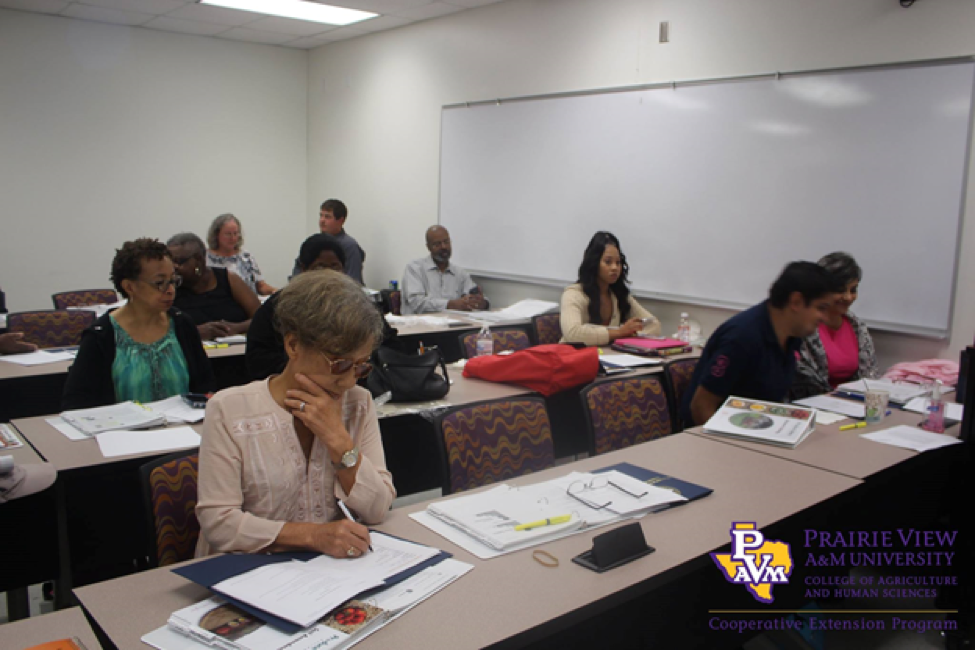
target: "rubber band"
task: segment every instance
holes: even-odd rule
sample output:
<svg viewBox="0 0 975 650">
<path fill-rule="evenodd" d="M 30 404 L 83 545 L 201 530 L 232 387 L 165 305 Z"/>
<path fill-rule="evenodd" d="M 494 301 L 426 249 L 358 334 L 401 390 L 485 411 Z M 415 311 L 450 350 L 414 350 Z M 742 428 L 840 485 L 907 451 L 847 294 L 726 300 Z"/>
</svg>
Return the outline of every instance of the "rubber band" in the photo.
<svg viewBox="0 0 975 650">
<path fill-rule="evenodd" d="M 534 550 L 532 556 L 534 560 L 543 566 L 550 568 L 554 568 L 559 566 L 559 559 L 544 550 Z"/>
</svg>

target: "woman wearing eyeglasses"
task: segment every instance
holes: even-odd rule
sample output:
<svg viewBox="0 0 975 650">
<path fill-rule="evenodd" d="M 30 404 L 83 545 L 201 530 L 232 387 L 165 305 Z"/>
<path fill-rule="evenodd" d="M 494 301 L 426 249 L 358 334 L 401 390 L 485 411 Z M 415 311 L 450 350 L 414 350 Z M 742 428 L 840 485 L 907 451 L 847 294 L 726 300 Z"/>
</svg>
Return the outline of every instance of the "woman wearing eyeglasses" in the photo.
<svg viewBox="0 0 975 650">
<path fill-rule="evenodd" d="M 207 393 L 213 389 L 213 374 L 194 322 L 172 305 L 180 280 L 167 247 L 156 239 L 142 238 L 126 242 L 117 251 L 111 267 L 111 278 L 117 291 L 129 301 L 124 306 L 99 318 L 83 335 L 77 357 L 69 370 L 61 406 L 67 410 L 108 405 L 123 401 L 151 402 L 187 392 Z"/>
<path fill-rule="evenodd" d="M 369 535 L 366 527 L 343 516 L 339 500 L 363 523 L 380 523 L 396 495 L 385 461 L 376 412 L 370 394 L 355 383 L 370 372 L 369 357 L 382 338 L 382 322 L 378 310 L 353 280 L 333 270 L 303 272 L 278 294 L 275 318 L 288 358 L 283 371 L 264 380 L 222 391 L 208 402 L 205 431 L 200 451 L 197 514 L 201 527 L 196 556 L 219 552 L 263 552 L 289 550 L 311 550 L 342 558 L 357 558 L 369 549 Z"/>
</svg>

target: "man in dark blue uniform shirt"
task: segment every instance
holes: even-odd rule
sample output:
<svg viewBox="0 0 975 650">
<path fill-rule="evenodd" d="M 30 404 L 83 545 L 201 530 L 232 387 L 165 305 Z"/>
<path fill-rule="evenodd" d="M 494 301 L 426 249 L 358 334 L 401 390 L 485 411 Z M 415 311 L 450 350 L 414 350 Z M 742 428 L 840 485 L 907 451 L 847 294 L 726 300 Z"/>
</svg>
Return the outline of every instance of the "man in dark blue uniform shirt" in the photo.
<svg viewBox="0 0 975 650">
<path fill-rule="evenodd" d="M 733 317 L 721 325 L 708 340 L 682 404 L 682 416 L 688 426 L 704 424 L 730 395 L 779 403 L 784 400 L 791 385 L 796 368 L 796 355 L 803 338 L 812 334 L 824 319 L 828 308 L 839 290 L 834 279 L 822 268 L 812 262 L 793 262 L 788 265 L 770 288 L 767 300 Z"/>
</svg>

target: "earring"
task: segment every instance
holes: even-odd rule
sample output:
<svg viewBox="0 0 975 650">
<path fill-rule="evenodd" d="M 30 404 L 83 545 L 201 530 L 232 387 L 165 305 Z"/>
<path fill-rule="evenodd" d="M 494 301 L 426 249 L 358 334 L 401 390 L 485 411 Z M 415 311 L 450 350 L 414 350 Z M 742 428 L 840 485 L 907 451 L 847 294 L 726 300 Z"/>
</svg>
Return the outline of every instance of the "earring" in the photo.
<svg viewBox="0 0 975 650">
<path fill-rule="evenodd" d="M 201 266 L 200 268 L 198 265 L 195 269 L 195 275 L 197 276 L 201 276 L 202 274 Z"/>
</svg>

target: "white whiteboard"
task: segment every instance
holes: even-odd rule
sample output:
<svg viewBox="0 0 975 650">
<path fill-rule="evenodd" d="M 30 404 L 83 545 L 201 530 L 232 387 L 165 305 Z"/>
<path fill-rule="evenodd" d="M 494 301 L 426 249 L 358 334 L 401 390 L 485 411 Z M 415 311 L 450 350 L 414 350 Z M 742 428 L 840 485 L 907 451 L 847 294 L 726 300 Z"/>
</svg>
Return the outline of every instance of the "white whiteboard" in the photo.
<svg viewBox="0 0 975 650">
<path fill-rule="evenodd" d="M 524 100 L 444 108 L 442 116 L 440 223 L 450 230 L 456 263 L 481 275 L 564 284 L 574 283 L 585 246 L 598 229 L 618 235 L 630 266 L 631 289 L 640 295 L 707 305 L 746 307 L 765 298 L 770 284 L 787 261 L 812 260 L 839 249 L 853 254 L 865 272 L 855 312 L 877 328 L 941 337 L 948 336 L 965 183 L 975 63 L 967 61 L 917 66 L 857 70 Z"/>
</svg>

